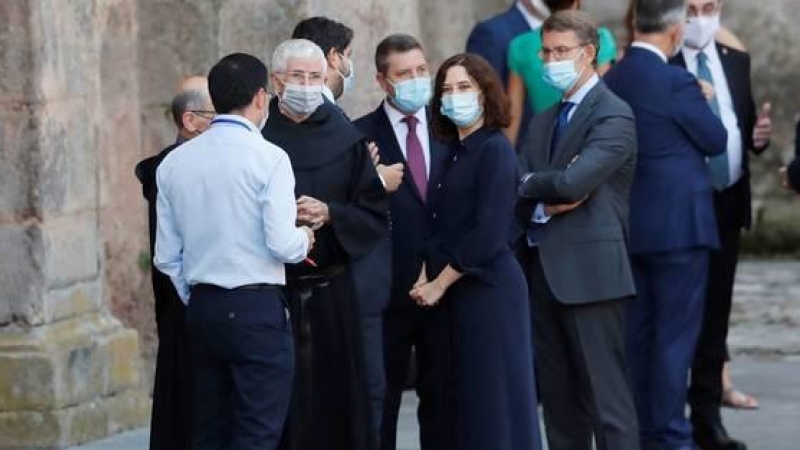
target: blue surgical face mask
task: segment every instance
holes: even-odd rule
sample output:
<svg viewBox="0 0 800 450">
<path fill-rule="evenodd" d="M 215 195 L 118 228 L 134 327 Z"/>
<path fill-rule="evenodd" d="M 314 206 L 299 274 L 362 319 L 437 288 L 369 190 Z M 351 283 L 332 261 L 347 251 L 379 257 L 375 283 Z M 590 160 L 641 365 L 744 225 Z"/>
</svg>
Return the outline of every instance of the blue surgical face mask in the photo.
<svg viewBox="0 0 800 450">
<path fill-rule="evenodd" d="M 569 92 L 575 85 L 585 69 L 578 72 L 575 66 L 578 58 L 580 58 L 581 52 L 574 59 L 551 62 L 544 64 L 543 80 L 552 87 L 563 93 Z"/>
<path fill-rule="evenodd" d="M 431 97 L 431 81 L 429 77 L 418 77 L 412 79 L 396 82 L 398 83 L 388 82 L 393 86 L 395 93 L 390 102 L 402 112 L 407 115 L 412 115 L 427 105 Z"/>
<path fill-rule="evenodd" d="M 483 113 L 483 108 L 479 100 L 479 93 L 474 91 L 443 95 L 440 112 L 447 117 L 459 128 L 466 128 L 474 124 L 479 120 Z"/>
</svg>

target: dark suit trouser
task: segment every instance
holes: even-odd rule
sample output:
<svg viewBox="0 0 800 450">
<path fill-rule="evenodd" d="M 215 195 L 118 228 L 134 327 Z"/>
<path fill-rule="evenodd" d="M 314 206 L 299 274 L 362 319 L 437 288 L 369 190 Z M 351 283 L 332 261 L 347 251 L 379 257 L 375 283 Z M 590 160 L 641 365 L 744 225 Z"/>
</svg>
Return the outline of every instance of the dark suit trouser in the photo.
<svg viewBox="0 0 800 450">
<path fill-rule="evenodd" d="M 352 269 L 358 300 L 359 313 L 361 317 L 361 328 L 364 351 L 364 363 L 370 398 L 372 421 L 374 427 L 373 438 L 377 443 L 380 439 L 380 431 L 386 387 L 383 326 L 383 314 L 389 301 L 391 285 L 391 242 L 388 238 L 379 242 L 371 252 L 353 263 Z"/>
<path fill-rule="evenodd" d="M 535 321 L 534 336 L 538 380 L 549 450 L 591 450 L 593 434 L 599 450 L 639 450 L 639 441 L 636 414 L 629 383 L 624 346 L 625 315 L 624 310 L 626 299 L 616 299 L 581 305 L 564 305 L 555 298 L 545 278 L 538 252 L 535 248 L 528 276 Z"/>
<path fill-rule="evenodd" d="M 737 207 L 739 191 L 735 187 L 714 196 L 721 247 L 718 251 L 712 251 L 710 255 L 704 318 L 692 367 L 689 395 L 692 422 L 695 427 L 706 427 L 721 423 L 721 402 L 723 393 L 722 372 L 725 361 L 729 359 L 726 346 L 732 302 L 734 284 L 740 244 L 741 229 L 736 221 L 732 220 L 733 214 L 732 210 Z"/>
<path fill-rule="evenodd" d="M 668 450 L 692 448 L 692 433 L 685 412 L 689 373 L 702 321 L 709 253 L 706 249 L 665 253 L 635 254 L 631 257 L 638 295 L 629 305 L 627 344 L 635 397 L 639 418 L 642 447 Z"/>
<path fill-rule="evenodd" d="M 445 311 L 438 307 L 424 309 L 414 306 L 409 298 L 409 306 L 390 307 L 384 315 L 384 349 L 387 386 L 381 431 L 382 439 L 381 450 L 396 450 L 396 445 L 398 417 L 409 368 L 412 347 L 414 351 L 416 368 L 416 392 L 419 398 L 418 417 L 421 448 L 425 450 L 448 450 L 452 438 L 446 409 L 448 402 L 446 396 L 448 391 L 447 370 L 449 362 L 447 348 L 449 344 Z"/>
<path fill-rule="evenodd" d="M 289 405 L 294 371 L 294 345 L 281 294 L 279 290 L 229 290 L 213 287 L 198 287 L 193 289 L 187 317 L 193 341 L 195 380 L 195 427 L 193 449 L 198 450 L 270 450 L 276 448 L 280 439 Z"/>
</svg>

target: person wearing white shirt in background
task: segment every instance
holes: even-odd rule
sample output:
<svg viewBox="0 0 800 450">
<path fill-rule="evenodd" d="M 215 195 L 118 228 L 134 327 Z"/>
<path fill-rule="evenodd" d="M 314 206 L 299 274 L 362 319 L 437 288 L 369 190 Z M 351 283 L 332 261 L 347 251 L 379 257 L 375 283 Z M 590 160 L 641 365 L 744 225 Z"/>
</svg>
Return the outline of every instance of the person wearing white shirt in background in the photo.
<svg viewBox="0 0 800 450">
<path fill-rule="evenodd" d="M 683 49 L 671 62 L 687 69 L 700 81 L 710 106 L 722 122 L 727 132 L 726 153 L 708 160 L 714 179 L 714 206 L 721 247 L 710 255 L 704 318 L 692 366 L 689 399 L 695 443 L 705 450 L 745 450 L 745 444 L 729 437 L 723 424 L 720 409 L 723 399 L 736 392 L 731 386 L 726 393 L 722 379 L 723 367 L 729 357 L 726 344 L 731 310 L 734 283 L 742 230 L 749 230 L 752 223 L 749 153 L 758 155 L 769 147 L 771 131 L 770 105 L 766 102 L 758 114 L 753 98 L 749 54 L 743 49 L 724 44 L 719 40 L 720 18 L 724 2 L 720 0 L 688 0 L 688 15 Z M 740 403 L 734 406 L 752 409 L 757 407 L 757 401 L 739 392 Z"/>
<path fill-rule="evenodd" d="M 309 227 L 296 227 L 297 209 L 294 196 L 294 178 L 288 156 L 279 148 L 263 139 L 256 124 L 263 124 L 268 116 L 267 67 L 252 55 L 238 53 L 226 56 L 211 69 L 208 79 L 211 99 L 218 114 L 205 133 L 179 147 L 166 157 L 157 171 L 157 227 L 154 262 L 156 267 L 171 278 L 181 299 L 188 303 L 187 320 L 193 341 L 195 380 L 195 413 L 194 450 L 233 448 L 244 450 L 275 449 L 279 443 L 290 400 L 294 370 L 292 333 L 280 287 L 286 283 L 284 264 L 304 261 L 314 242 L 314 235 Z"/>
</svg>

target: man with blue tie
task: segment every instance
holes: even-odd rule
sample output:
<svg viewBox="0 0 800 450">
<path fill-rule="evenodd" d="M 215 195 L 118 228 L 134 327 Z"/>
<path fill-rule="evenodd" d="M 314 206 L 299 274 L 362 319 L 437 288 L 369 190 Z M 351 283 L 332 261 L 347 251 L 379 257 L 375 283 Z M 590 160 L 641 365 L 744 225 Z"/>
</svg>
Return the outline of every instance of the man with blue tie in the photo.
<svg viewBox="0 0 800 450">
<path fill-rule="evenodd" d="M 742 229 L 749 229 L 752 223 L 749 160 L 749 152 L 758 155 L 768 147 L 771 129 L 768 104 L 764 105 L 761 114 L 757 115 L 753 98 L 750 74 L 750 55 L 744 51 L 717 42 L 714 37 L 719 29 L 722 0 L 690 0 L 685 42 L 682 51 L 671 60 L 673 64 L 686 68 L 698 78 L 706 88 L 709 105 L 725 126 L 728 135 L 726 151 L 718 157 L 709 160 L 714 186 L 714 207 L 721 247 L 710 254 L 709 271 L 704 318 L 692 367 L 689 399 L 695 443 L 705 450 L 743 450 L 747 447 L 743 443 L 729 437 L 722 421 L 721 406 L 723 395 L 722 371 L 728 355 L 726 345 L 733 292 Z"/>
<path fill-rule="evenodd" d="M 171 279 L 182 301 L 188 303 L 187 318 L 192 341 L 195 388 L 193 450 L 232 448 L 243 450 L 276 449 L 280 439 L 289 405 L 294 373 L 294 346 L 286 308 L 280 289 L 286 282 L 284 263 L 302 262 L 314 242 L 313 232 L 307 227 L 296 227 L 297 209 L 294 197 L 295 181 L 289 159 L 283 150 L 263 139 L 259 130 L 268 116 L 267 67 L 252 55 L 238 53 L 226 56 L 211 69 L 208 78 L 209 90 L 217 115 L 206 132 L 182 145 L 166 156 L 157 171 L 157 227 L 154 262 L 156 267 Z"/>
<path fill-rule="evenodd" d="M 404 34 L 394 34 L 383 39 L 376 49 L 375 59 L 378 83 L 387 96 L 376 110 L 357 120 L 355 124 L 380 150 L 382 167 L 404 166 L 402 181 L 390 198 L 391 234 L 391 293 L 389 305 L 383 316 L 384 357 L 386 377 L 385 398 L 381 428 L 381 449 L 394 450 L 396 446 L 397 422 L 412 350 L 416 357 L 416 387 L 419 398 L 420 441 L 423 450 L 448 449 L 442 393 L 446 358 L 442 351 L 446 346 L 446 326 L 440 306 L 421 310 L 409 295 L 421 269 L 427 226 L 426 197 L 430 175 L 436 171 L 447 152 L 429 131 L 427 106 L 432 92 L 429 67 L 420 44 L 414 37 Z"/>
<path fill-rule="evenodd" d="M 629 107 L 608 89 L 595 70 L 599 40 L 596 23 L 587 14 L 577 11 L 560 11 L 547 19 L 542 27 L 542 58 L 545 63 L 545 80 L 562 93 L 564 100 L 532 118 L 528 137 L 521 151 L 521 168 L 526 172 L 519 190 L 518 217 L 528 230 L 528 252 L 521 252 L 528 275 L 532 308 L 536 365 L 549 450 L 591 450 L 595 441 L 597 450 L 639 450 L 635 409 L 628 380 L 624 344 L 624 306 L 635 290 L 627 249 L 628 200 L 636 162 L 636 135 L 633 115 Z"/>
<path fill-rule="evenodd" d="M 706 158 L 715 166 L 715 157 L 725 152 L 727 133 L 719 118 L 713 113 L 694 76 L 685 70 L 668 64 L 668 56 L 677 53 L 682 45 L 687 6 L 685 0 L 635 0 L 634 42 L 620 63 L 611 69 L 605 78 L 610 88 L 631 106 L 636 116 L 638 143 L 638 162 L 630 202 L 630 250 L 638 296 L 628 304 L 628 351 L 643 449 L 686 450 L 694 448 L 691 427 L 685 415 L 688 377 L 703 317 L 710 251 L 719 245 L 716 223 L 714 215 L 712 178 Z"/>
</svg>

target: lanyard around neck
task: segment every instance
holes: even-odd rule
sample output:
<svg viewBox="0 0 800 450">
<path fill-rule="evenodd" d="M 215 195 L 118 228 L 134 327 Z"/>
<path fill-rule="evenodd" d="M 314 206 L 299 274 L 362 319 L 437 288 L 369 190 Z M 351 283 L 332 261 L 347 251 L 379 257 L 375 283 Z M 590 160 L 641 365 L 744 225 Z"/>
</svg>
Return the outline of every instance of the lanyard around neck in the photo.
<svg viewBox="0 0 800 450">
<path fill-rule="evenodd" d="M 240 126 L 248 130 L 248 131 L 252 131 L 249 126 L 241 122 L 232 119 L 220 118 L 216 118 L 211 121 L 211 125 L 215 124 L 220 123 L 232 124 Z"/>
</svg>

